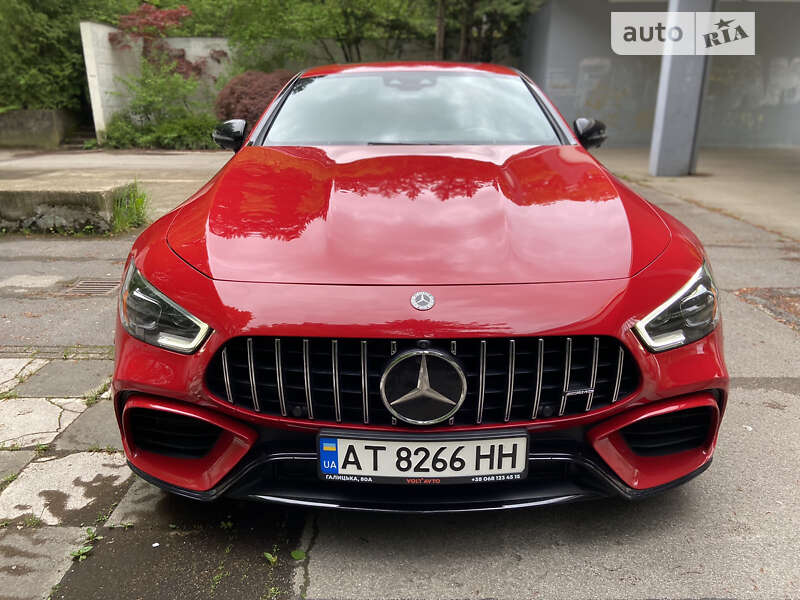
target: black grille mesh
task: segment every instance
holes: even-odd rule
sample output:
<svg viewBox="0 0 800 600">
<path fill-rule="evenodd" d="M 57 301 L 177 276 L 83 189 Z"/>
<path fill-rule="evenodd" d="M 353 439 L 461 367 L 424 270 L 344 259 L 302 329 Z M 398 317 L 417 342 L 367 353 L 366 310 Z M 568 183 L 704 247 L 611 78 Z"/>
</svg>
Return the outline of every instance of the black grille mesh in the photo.
<svg viewBox="0 0 800 600">
<path fill-rule="evenodd" d="M 631 394 L 638 387 L 639 373 L 635 362 L 619 341 L 609 337 L 575 336 L 568 337 L 463 339 L 453 340 L 418 340 L 244 337 L 231 339 L 212 359 L 206 374 L 208 387 L 215 395 L 238 406 L 266 414 L 308 419 L 310 406 L 314 421 L 336 421 L 333 355 L 337 355 L 340 423 L 394 424 L 380 397 L 379 383 L 387 363 L 395 354 L 418 347 L 426 347 L 449 353 L 461 364 L 467 378 L 467 395 L 464 403 L 454 418 L 454 424 L 497 423 L 515 421 L 577 414 L 608 405 Z M 482 352 L 486 356 L 483 411 L 479 413 L 479 395 Z M 509 402 L 508 388 L 513 361 L 513 391 Z M 595 363 L 596 371 L 593 395 L 586 391 L 590 386 Z M 566 395 L 564 389 L 567 364 L 569 368 L 569 380 Z M 534 416 L 537 388 L 540 384 L 539 401 Z M 366 383 L 366 403 L 363 392 Z"/>
<path fill-rule="evenodd" d="M 200 458 L 208 454 L 215 444 L 222 432 L 220 428 L 195 418 L 169 413 L 164 411 L 139 408 L 133 408 L 129 417 L 130 432 L 135 445 L 143 450 L 173 457 Z"/>
<path fill-rule="evenodd" d="M 635 453 L 644 456 L 662 456 L 700 447 L 707 442 L 713 415 L 711 407 L 700 407 L 692 409 L 683 410 L 648 418 L 621 429 L 622 436 Z"/>
</svg>

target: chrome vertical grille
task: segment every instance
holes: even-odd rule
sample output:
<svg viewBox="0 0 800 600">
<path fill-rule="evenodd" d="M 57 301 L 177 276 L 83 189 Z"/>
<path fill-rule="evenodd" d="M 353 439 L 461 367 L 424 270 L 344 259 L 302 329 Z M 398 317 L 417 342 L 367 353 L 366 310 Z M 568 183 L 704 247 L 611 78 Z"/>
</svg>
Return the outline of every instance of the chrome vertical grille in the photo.
<svg viewBox="0 0 800 600">
<path fill-rule="evenodd" d="M 229 403 L 234 403 L 234 402 L 230 380 L 230 373 L 227 350 L 226 348 L 222 350 L 221 356 L 225 397 Z"/>
<path fill-rule="evenodd" d="M 596 385 L 599 354 L 599 338 L 595 337 L 593 339 L 592 355 L 591 372 L 589 388 L 590 390 L 587 396 L 585 411 L 591 410 L 594 396 L 594 389 Z"/>
<path fill-rule="evenodd" d="M 255 374 L 253 342 L 253 338 L 247 338 L 247 351 L 248 367 L 253 407 L 255 411 L 260 412 L 260 404 L 258 398 L 258 393 L 255 378 Z"/>
<path fill-rule="evenodd" d="M 307 417 L 310 419 L 314 419 L 314 415 L 312 399 L 311 381 L 310 372 L 309 343 L 308 339 L 303 339 L 303 365 L 304 387 L 307 411 Z"/>
<path fill-rule="evenodd" d="M 563 385 L 560 406 L 558 414 L 559 416 L 563 415 L 566 409 L 567 398 L 569 397 L 570 392 L 572 353 L 573 355 L 572 342 L 572 338 L 567 337 L 565 341 L 565 363 L 563 371 Z"/>
<path fill-rule="evenodd" d="M 477 411 L 476 424 L 482 424 L 485 397 L 486 373 L 486 362 L 487 344 L 486 340 L 480 340 L 479 373 L 479 386 Z"/>
<path fill-rule="evenodd" d="M 580 414 L 612 404 L 635 391 L 640 377 L 636 363 L 617 339 L 598 336 L 574 336 L 570 337 L 533 337 L 423 340 L 428 347 L 450 354 L 462 366 L 467 382 L 466 400 L 452 422 L 457 425 L 503 423 Z M 379 381 L 391 356 L 419 346 L 421 341 L 410 339 L 272 338 L 253 337 L 231 339 L 213 358 L 205 375 L 211 393 L 233 404 L 259 413 L 326 422 L 387 425 L 396 424 L 380 399 Z"/>
<path fill-rule="evenodd" d="M 541 338 L 537 338 L 536 366 L 535 389 L 531 414 L 531 419 L 536 419 L 539 414 L 539 409 L 541 398 L 544 363 L 544 340 Z"/>
<path fill-rule="evenodd" d="M 360 344 L 360 362 L 361 372 L 362 406 L 363 422 L 368 425 L 369 421 L 369 398 L 368 391 L 369 387 L 368 376 L 368 366 L 367 349 L 368 351 L 367 341 L 362 340 Z"/>
<path fill-rule="evenodd" d="M 332 371 L 332 381 L 334 401 L 335 418 L 337 422 L 341 422 L 341 405 L 339 387 L 339 380 L 340 376 L 339 372 L 338 353 L 338 340 L 333 339 L 331 343 Z"/>
<path fill-rule="evenodd" d="M 512 404 L 514 393 L 515 364 L 516 352 L 516 347 L 515 340 L 509 340 L 508 357 L 508 379 L 506 400 L 504 418 L 504 422 L 508 422 L 510 420 Z"/>
<path fill-rule="evenodd" d="M 274 343 L 275 369 L 276 375 L 276 383 L 281 415 L 285 417 L 287 413 L 285 401 L 285 393 L 283 384 L 281 350 L 281 343 L 279 338 L 275 338 Z"/>
</svg>

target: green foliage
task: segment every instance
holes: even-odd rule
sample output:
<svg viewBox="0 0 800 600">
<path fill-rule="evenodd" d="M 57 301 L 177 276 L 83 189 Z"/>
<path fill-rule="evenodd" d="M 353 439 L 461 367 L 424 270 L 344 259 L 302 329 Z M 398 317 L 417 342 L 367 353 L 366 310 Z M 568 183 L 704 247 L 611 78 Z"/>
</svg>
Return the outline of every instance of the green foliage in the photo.
<svg viewBox="0 0 800 600">
<path fill-rule="evenodd" d="M 4 489 L 14 481 L 17 479 L 18 475 L 17 473 L 12 473 L 0 479 L 0 492 Z"/>
<path fill-rule="evenodd" d="M 140 75 L 123 80 L 130 100 L 127 110 L 113 116 L 105 131 L 104 146 L 116 148 L 215 149 L 210 133 L 218 121 L 210 113 L 210 101 L 200 86 L 199 80 L 194 77 L 186 78 L 175 70 L 175 65 L 165 61 L 150 62 L 142 59 Z"/>
<path fill-rule="evenodd" d="M 31 515 L 24 518 L 21 525 L 25 528 L 36 528 L 40 527 L 44 523 L 40 518 L 33 515 Z"/>
<path fill-rule="evenodd" d="M 521 44 L 525 34 L 528 14 L 535 11 L 543 4 L 543 0 L 461 0 L 448 3 L 449 13 L 447 33 L 456 58 L 467 61 L 494 61 L 500 58 L 497 54 L 518 55 L 521 50 Z"/>
<path fill-rule="evenodd" d="M 104 137 L 104 145 L 116 148 L 130 148 L 205 149 L 214 147 L 210 134 L 217 121 L 211 114 L 211 90 L 201 82 L 199 76 L 203 70 L 204 61 L 189 62 L 182 55 L 173 53 L 166 39 L 167 32 L 173 32 L 192 12 L 184 6 L 174 10 L 164 10 L 143 4 L 135 12 L 119 17 L 121 32 L 108 37 L 121 48 L 125 48 L 129 39 L 142 39 L 143 47 L 139 75 L 121 79 L 127 90 L 124 95 L 128 101 L 126 110 L 115 115 L 107 126 Z"/>
<path fill-rule="evenodd" d="M 434 37 L 437 26 L 437 0 L 268 0 L 254 3 L 250 0 L 228 0 L 220 11 L 224 16 L 224 26 L 234 50 L 234 62 L 239 71 L 250 70 L 270 71 L 285 66 L 289 60 L 307 60 L 315 53 L 317 59 L 333 62 L 353 62 L 369 59 L 402 59 L 409 44 L 430 48 L 432 58 Z M 542 4 L 544 0 L 445 0 L 445 59 L 488 60 L 506 59 L 518 55 L 525 30 L 528 15 Z M 215 0 L 204 0 L 205 5 Z"/>
<path fill-rule="evenodd" d="M 116 233 L 144 225 L 147 221 L 147 212 L 149 204 L 149 199 L 146 192 L 136 182 L 126 188 L 124 192 L 114 199 L 113 213 L 112 218 L 112 231 Z"/>
<path fill-rule="evenodd" d="M 44 456 L 50 449 L 50 448 L 49 444 L 37 444 L 35 448 L 35 452 L 38 457 Z"/>
<path fill-rule="evenodd" d="M 148 0 L 158 9 L 175 9 L 185 4 L 193 14 L 170 31 L 170 35 L 191 36 L 228 36 L 234 50 L 234 74 L 248 70 L 270 71 L 298 60 L 344 61 L 403 58 L 409 44 L 433 47 L 438 0 L 258 0 Z M 120 16 L 135 10 L 144 0 L 0 0 L 0 107 L 78 109 L 88 101 L 79 27 L 81 19 L 116 25 Z M 468 60 L 503 60 L 519 51 L 528 13 L 542 5 L 542 0 L 446 0 L 446 58 Z M 175 82 L 161 96 L 149 97 L 142 89 L 143 115 L 167 107 L 178 106 L 169 95 L 174 92 L 180 99 L 187 96 Z M 186 139 L 172 131 L 156 138 Z"/>
<path fill-rule="evenodd" d="M 93 550 L 93 545 L 85 545 L 80 547 L 76 550 L 71 552 L 70 555 L 72 559 L 81 562 L 85 560 Z"/>
<path fill-rule="evenodd" d="M 79 24 L 83 20 L 116 25 L 120 15 L 130 13 L 144 0 L 0 0 L 0 108 L 56 108 L 77 109 L 88 103 L 88 95 Z M 224 35 L 227 9 L 225 0 L 151 0 L 150 4 L 164 8 L 174 8 L 186 3 L 194 15 L 174 31 L 174 35 L 199 36 Z"/>
<path fill-rule="evenodd" d="M 86 78 L 83 60 L 79 27 L 80 20 L 113 22 L 117 15 L 135 5 L 137 0 L 83 0 L 79 2 L 59 0 L 1 0 L 0 5 L 0 67 L 0 106 L 15 105 L 21 108 L 78 108 L 85 94 Z"/>
<path fill-rule="evenodd" d="M 211 132 L 218 123 L 217 119 L 206 113 L 192 114 L 187 111 L 182 116 L 159 122 L 137 122 L 135 117 L 128 112 L 115 114 L 105 132 L 104 146 L 114 148 L 190 149 L 217 149 L 211 138 Z"/>
<path fill-rule="evenodd" d="M 130 112 L 141 120 L 153 123 L 176 117 L 184 114 L 192 109 L 191 97 L 196 93 L 199 85 L 199 80 L 193 77 L 187 78 L 175 71 L 174 67 L 169 62 L 163 61 L 154 64 L 144 59 L 141 63 L 140 75 L 122 80 L 128 90 L 130 101 L 128 108 Z"/>
<path fill-rule="evenodd" d="M 323 2 L 312 0 L 264 0 L 255 5 L 249 0 L 230 0 L 226 16 L 228 34 L 235 51 L 234 59 L 240 68 L 268 71 L 285 64 L 286 59 L 304 59 L 310 46 L 314 44 L 326 59 L 333 62 L 362 60 L 362 44 L 369 41 L 378 45 L 383 58 L 400 57 L 406 41 L 430 38 L 434 30 L 434 3 L 429 0 L 330 0 Z"/>
</svg>

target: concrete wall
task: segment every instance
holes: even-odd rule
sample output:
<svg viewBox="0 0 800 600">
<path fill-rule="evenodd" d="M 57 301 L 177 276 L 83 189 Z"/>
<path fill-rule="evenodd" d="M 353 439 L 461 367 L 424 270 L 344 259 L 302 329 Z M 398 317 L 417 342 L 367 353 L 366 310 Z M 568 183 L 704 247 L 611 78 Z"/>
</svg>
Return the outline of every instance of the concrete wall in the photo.
<svg viewBox="0 0 800 600">
<path fill-rule="evenodd" d="M 570 122 L 578 116 L 590 116 L 606 121 L 609 133 L 608 146 L 649 145 L 661 60 L 661 56 L 617 56 L 610 49 L 610 11 L 664 11 L 667 1 L 552 0 L 532 16 L 523 53 L 523 67 L 543 88 Z M 800 3 L 775 1 L 720 1 L 717 10 L 756 11 L 756 56 L 720 56 L 712 58 L 708 89 L 701 111 L 700 146 L 800 146 L 800 37 L 792 30 L 800 21 Z"/>
<path fill-rule="evenodd" d="M 718 146 L 800 146 L 800 36 L 797 31 L 800 24 L 800 2 L 719 2 L 720 10 L 756 10 L 756 56 L 716 56 L 712 58 L 707 90 L 701 114 L 700 144 Z"/>
<path fill-rule="evenodd" d="M 23 147 L 56 148 L 66 136 L 75 126 L 75 118 L 71 113 L 61 110 L 13 110 L 0 114 L 0 147 Z"/>
<path fill-rule="evenodd" d="M 121 79 L 138 75 L 141 51 L 140 45 L 134 44 L 131 49 L 121 49 L 112 47 L 108 35 L 117 30 L 107 25 L 81 21 L 80 29 L 94 123 L 98 138 L 102 135 L 112 115 L 127 106 L 126 88 Z M 173 48 L 185 50 L 187 59 L 195 61 L 201 58 L 207 58 L 212 50 L 221 50 L 231 54 L 225 38 L 169 38 L 168 41 Z M 227 69 L 228 59 L 218 62 L 208 59 L 205 76 L 210 83 Z"/>
</svg>

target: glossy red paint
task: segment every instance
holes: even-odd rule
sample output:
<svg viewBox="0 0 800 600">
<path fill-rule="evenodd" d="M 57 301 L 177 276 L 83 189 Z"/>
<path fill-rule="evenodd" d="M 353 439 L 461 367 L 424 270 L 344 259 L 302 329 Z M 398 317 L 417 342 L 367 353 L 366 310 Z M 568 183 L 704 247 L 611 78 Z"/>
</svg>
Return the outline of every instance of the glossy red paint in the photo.
<svg viewBox="0 0 800 600">
<path fill-rule="evenodd" d="M 617 403 L 582 415 L 462 428 L 473 430 L 523 426 L 534 434 L 556 429 L 590 426 L 594 446 L 624 483 L 640 490 L 677 479 L 709 459 L 715 444 L 693 454 L 645 461 L 628 450 L 616 431 L 638 418 L 692 404 L 713 402 L 721 415 L 728 383 L 723 354 L 721 326 L 700 341 L 662 353 L 650 353 L 632 332 L 631 326 L 678 290 L 706 259 L 701 243 L 683 224 L 638 197 L 578 145 L 554 147 L 246 147 L 188 201 L 149 227 L 137 240 L 129 258 L 160 291 L 210 325 L 213 331 L 195 355 L 180 355 L 140 342 L 117 324 L 114 394 L 125 441 L 124 412 L 133 400 L 211 421 L 230 432 L 229 448 L 218 451 L 212 474 L 204 464 L 191 465 L 141 453 L 126 442 L 125 451 L 134 465 L 158 479 L 191 490 L 211 489 L 244 455 L 256 428 L 315 433 L 322 427 L 420 432 L 419 428 L 359 426 L 268 416 L 233 406 L 211 394 L 204 381 L 206 366 L 220 347 L 232 337 L 253 335 L 355 338 L 445 338 L 547 335 L 607 335 L 622 340 L 639 366 L 643 380 L 637 392 Z M 436 296 L 436 306 L 425 313 L 413 309 L 408 298 L 422 286 Z M 306 76 L 377 66 L 327 67 L 306 72 Z M 707 390 L 720 390 L 719 407 Z M 424 431 L 453 431 L 459 428 L 439 426 Z M 427 62 L 413 68 L 441 68 Z"/>
<path fill-rule="evenodd" d="M 238 335 L 296 335 L 342 337 L 456 337 L 524 335 L 611 335 L 623 340 L 643 371 L 640 389 L 622 402 L 582 415 L 503 425 L 485 425 L 461 429 L 498 429 L 523 426 L 534 432 L 594 424 L 662 400 L 710 389 L 727 390 L 728 376 L 724 366 L 721 328 L 694 344 L 657 354 L 648 353 L 631 330 L 632 324 L 662 302 L 690 277 L 704 257 L 684 228 L 675 224 L 672 243 L 650 267 L 629 279 L 572 283 L 478 286 L 430 286 L 438 305 L 424 314 L 412 309 L 407 301 L 416 286 L 357 286 L 278 284 L 214 281 L 187 264 L 169 249 L 163 236 L 172 218 L 168 217 L 152 226 L 135 245 L 132 259 L 152 282 L 193 313 L 210 324 L 215 331 L 196 354 L 188 356 L 162 350 L 131 338 L 121 327 L 117 327 L 117 360 L 114 388 L 164 396 L 195 405 L 255 427 L 273 427 L 293 431 L 316 431 L 321 428 L 345 428 L 339 424 L 260 415 L 231 405 L 209 393 L 204 380 L 205 369 L 212 356 L 226 340 Z M 169 482 L 174 467 L 159 460 L 150 463 L 148 473 Z M 409 427 L 346 426 L 349 428 L 417 431 Z M 430 432 L 459 430 L 446 426 L 425 429 Z M 205 483 L 187 483 L 188 489 L 197 489 Z"/>
<path fill-rule="evenodd" d="M 660 486 L 685 476 L 706 464 L 711 458 L 716 442 L 721 414 L 716 399 L 709 393 L 701 393 L 637 408 L 626 412 L 600 424 L 589 431 L 587 437 L 596 451 L 627 485 L 638 490 Z M 644 419 L 674 412 L 707 406 L 712 412 L 712 425 L 709 437 L 703 446 L 667 456 L 640 456 L 634 453 L 623 439 L 620 430 L 627 426 Z"/>
<path fill-rule="evenodd" d="M 616 184 L 585 150 L 578 146 L 538 147 L 337 147 L 245 147 L 222 169 L 206 192 L 180 210 L 167 234 L 169 246 L 194 267 L 213 279 L 250 282 L 379 285 L 427 285 L 540 283 L 620 279 L 636 274 L 665 250 L 671 233 L 656 212 Z"/>
<path fill-rule="evenodd" d="M 239 422 L 214 412 L 190 405 L 185 405 L 163 399 L 137 395 L 133 395 L 126 400 L 122 414 L 122 440 L 128 460 L 137 468 L 144 472 L 149 473 L 172 485 L 195 491 L 204 491 L 212 488 L 240 461 L 256 441 L 257 435 L 253 429 Z M 135 446 L 130 435 L 129 416 L 133 409 L 157 410 L 198 419 L 215 425 L 224 431 L 210 453 L 203 458 L 195 459 L 170 457 L 146 451 Z"/>
</svg>

